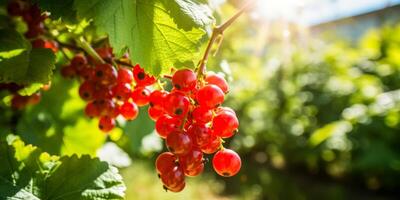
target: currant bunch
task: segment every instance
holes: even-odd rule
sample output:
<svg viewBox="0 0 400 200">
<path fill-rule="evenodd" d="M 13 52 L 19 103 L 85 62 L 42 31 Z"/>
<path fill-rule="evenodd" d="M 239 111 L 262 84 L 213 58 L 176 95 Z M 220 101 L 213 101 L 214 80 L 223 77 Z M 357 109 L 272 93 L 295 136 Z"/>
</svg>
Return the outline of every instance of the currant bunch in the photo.
<svg viewBox="0 0 400 200">
<path fill-rule="evenodd" d="M 71 61 L 69 65 L 65 66 L 61 69 L 61 74 L 65 77 L 70 78 L 77 77 L 81 82 L 79 89 L 79 94 L 81 98 L 87 102 L 85 113 L 88 117 L 95 118 L 99 118 L 98 128 L 104 132 L 109 132 L 115 127 L 116 123 L 115 119 L 120 115 L 127 120 L 135 120 L 139 113 L 138 106 L 144 106 L 149 103 L 150 91 L 148 87 L 156 82 L 155 78 L 146 74 L 142 68 L 138 65 L 134 66 L 133 69 L 120 66 L 114 66 L 108 63 L 102 64 L 96 63 L 93 59 L 82 54 L 77 54 Z M 112 48 L 98 48 L 97 52 L 103 60 L 109 61 L 113 60 Z"/>
<path fill-rule="evenodd" d="M 169 152 L 165 152 L 159 155 L 156 161 L 156 168 L 165 189 L 174 192 L 178 192 L 183 190 L 185 186 L 185 176 L 193 177 L 203 173 L 205 161 L 204 154 L 212 154 L 217 152 L 214 156 L 212 161 L 214 169 L 219 175 L 227 177 L 237 174 L 241 166 L 241 160 L 237 153 L 231 150 L 223 148 L 221 139 L 230 138 L 238 131 L 239 122 L 235 113 L 231 108 L 221 106 L 229 89 L 227 82 L 223 77 L 214 73 L 208 73 L 204 80 L 198 80 L 196 73 L 189 69 L 182 69 L 175 72 L 172 76 L 171 80 L 173 87 L 171 91 L 159 90 L 154 90 L 149 97 L 150 101 L 150 106 L 148 112 L 149 116 L 156 122 L 155 128 L 159 136 L 164 139 Z"/>
<path fill-rule="evenodd" d="M 27 39 L 31 41 L 32 48 L 47 48 L 51 49 L 55 52 L 59 51 L 58 50 L 58 45 L 55 41 L 42 39 L 46 31 L 44 27 L 44 20 L 48 17 L 46 13 L 43 13 L 37 5 L 31 5 L 30 2 L 21 0 L 13 0 L 8 4 L 7 9 L 9 16 L 14 17 L 21 17 L 27 25 L 28 29 L 24 34 Z M 23 96 L 17 93 L 18 91 L 27 86 L 25 85 L 19 85 L 13 82 L 0 84 L 0 90 L 8 90 L 12 94 L 11 103 L 11 108 L 20 110 L 24 108 L 29 105 L 34 105 L 40 102 L 41 96 L 41 91 L 39 91 L 29 96 Z M 50 83 L 43 86 L 40 90 L 45 91 L 48 90 L 50 86 Z"/>
</svg>

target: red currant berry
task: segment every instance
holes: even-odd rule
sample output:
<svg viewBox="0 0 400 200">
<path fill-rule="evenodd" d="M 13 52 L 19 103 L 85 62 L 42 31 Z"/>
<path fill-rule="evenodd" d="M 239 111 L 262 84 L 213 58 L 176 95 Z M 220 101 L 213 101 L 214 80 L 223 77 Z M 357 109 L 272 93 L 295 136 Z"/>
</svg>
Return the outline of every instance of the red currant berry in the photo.
<svg viewBox="0 0 400 200">
<path fill-rule="evenodd" d="M 131 85 L 127 83 L 121 83 L 114 86 L 113 90 L 113 94 L 115 98 L 121 101 L 125 101 L 129 99 L 131 94 Z"/>
<path fill-rule="evenodd" d="M 199 107 L 194 108 L 191 114 L 193 120 L 198 123 L 207 123 L 211 121 L 213 117 L 213 113 L 212 110 L 209 109 L 204 107 L 199 106 Z"/>
<path fill-rule="evenodd" d="M 178 130 L 176 130 L 169 134 L 166 139 L 166 144 L 170 152 L 174 153 L 176 155 L 184 155 L 188 153 L 191 149 L 192 147 L 192 143 L 191 138 L 187 134 L 182 131 Z"/>
<path fill-rule="evenodd" d="M 202 106 L 206 108 L 213 109 L 217 107 L 223 103 L 224 99 L 224 94 L 222 90 L 218 87 L 214 85 L 207 85 L 203 87 L 199 89 L 199 90 L 197 93 L 197 97 L 196 99 L 200 106 Z"/>
<path fill-rule="evenodd" d="M 140 65 L 135 65 L 133 69 L 134 78 L 137 84 L 137 86 L 143 87 L 151 85 L 155 83 L 156 81 L 155 77 L 149 75 L 145 73 L 144 69 L 141 68 Z"/>
<path fill-rule="evenodd" d="M 168 187 L 164 186 L 164 189 L 167 191 L 176 192 L 174 193 L 181 192 L 185 187 L 185 182 L 183 181 L 182 183 L 175 187 Z"/>
<path fill-rule="evenodd" d="M 127 83 L 131 84 L 133 80 L 133 73 L 130 69 L 122 67 L 120 67 L 118 71 L 118 75 L 117 82 L 120 83 Z"/>
<path fill-rule="evenodd" d="M 14 110 L 15 109 L 19 110 L 25 108 L 27 106 L 29 99 L 27 96 L 22 96 L 17 94 L 13 96 L 11 100 L 11 106 Z"/>
<path fill-rule="evenodd" d="M 78 73 L 81 78 L 85 80 L 91 80 L 94 76 L 95 71 L 94 68 L 87 66 L 83 67 L 82 69 L 80 69 Z"/>
<path fill-rule="evenodd" d="M 161 115 L 163 116 L 159 117 L 157 121 L 156 120 L 155 128 L 157 132 L 161 138 L 165 138 L 172 132 L 178 130 L 182 122 L 177 118 L 171 117 L 167 115 Z"/>
<path fill-rule="evenodd" d="M 33 105 L 35 105 L 39 103 L 41 99 L 41 93 L 39 92 L 37 93 L 35 93 L 30 96 L 28 96 L 28 104 Z"/>
<path fill-rule="evenodd" d="M 173 154 L 170 152 L 165 152 L 163 153 L 162 153 L 157 157 L 155 165 L 156 165 L 156 169 L 158 174 L 164 174 L 170 171 L 172 171 L 175 166 L 177 166 L 176 160 L 177 162 L 177 157 Z"/>
<path fill-rule="evenodd" d="M 107 133 L 108 132 L 112 130 L 115 126 L 115 121 L 114 119 L 107 116 L 102 116 L 104 117 L 100 117 L 99 124 L 98 126 L 100 130 Z"/>
<path fill-rule="evenodd" d="M 212 84 L 218 86 L 224 93 L 228 93 L 229 89 L 228 83 L 227 82 L 223 77 L 223 76 L 213 73 L 207 73 L 205 80 L 208 84 Z"/>
<path fill-rule="evenodd" d="M 126 119 L 129 120 L 133 120 L 137 117 L 139 112 L 138 108 L 136 104 L 132 102 L 127 102 L 129 101 L 125 102 L 124 102 L 122 106 L 119 109 L 120 114 Z"/>
<path fill-rule="evenodd" d="M 154 90 L 150 95 L 149 99 L 149 103 L 151 107 L 161 110 L 165 109 L 164 108 L 164 102 L 166 97 L 169 93 L 167 91 L 161 90 Z"/>
<path fill-rule="evenodd" d="M 109 86 L 105 85 L 99 85 L 97 84 L 95 88 L 94 97 L 96 99 L 112 99 L 114 95 L 113 92 L 113 91 Z"/>
<path fill-rule="evenodd" d="M 165 172 L 167 173 L 162 173 L 160 176 L 162 182 L 167 189 L 173 191 L 177 191 L 177 189 L 180 185 L 184 184 L 185 180 L 185 176 L 182 169 L 178 166 L 175 166 L 172 170 Z"/>
<path fill-rule="evenodd" d="M 148 104 L 150 99 L 149 98 L 151 93 L 150 90 L 145 87 L 137 87 L 139 88 L 135 88 L 131 94 L 131 97 L 134 102 L 139 106 L 144 106 Z"/>
<path fill-rule="evenodd" d="M 101 84 L 106 85 L 112 85 L 116 82 L 117 76 L 117 72 L 115 68 L 112 65 L 108 64 L 100 64 L 96 66 L 95 71 L 95 75 L 93 80 Z"/>
<path fill-rule="evenodd" d="M 63 66 L 61 69 L 61 75 L 66 78 L 73 78 L 76 74 L 77 73 L 75 69 L 76 68 L 72 68 L 74 67 L 67 65 L 69 66 Z"/>
<path fill-rule="evenodd" d="M 183 93 L 177 92 L 173 92 L 169 94 L 168 94 L 165 99 L 165 105 L 167 105 L 165 108 L 168 114 L 172 116 L 181 117 L 185 117 L 189 110 L 190 101 L 188 97 L 186 97 Z"/>
<path fill-rule="evenodd" d="M 45 41 L 44 46 L 44 48 L 51 49 L 54 53 L 58 52 L 58 47 L 59 47 L 57 42 L 56 42 L 52 40 L 48 41 Z"/>
<path fill-rule="evenodd" d="M 200 163 L 194 168 L 189 170 L 185 169 L 184 168 L 184 173 L 186 176 L 193 177 L 200 175 L 203 172 L 204 168 L 204 163 Z"/>
<path fill-rule="evenodd" d="M 209 143 L 210 139 L 212 135 L 211 129 L 205 124 L 197 123 L 190 125 L 187 131 L 194 141 L 198 146 L 203 146 Z"/>
<path fill-rule="evenodd" d="M 219 150 L 221 146 L 222 143 L 221 138 L 214 135 L 212 135 L 209 140 L 205 145 L 201 146 L 200 147 L 203 153 L 208 154 L 212 154 Z"/>
<path fill-rule="evenodd" d="M 86 81 L 82 83 L 79 89 L 79 94 L 82 99 L 86 101 L 92 100 L 94 96 L 94 91 L 95 89 L 93 83 L 89 82 L 90 81 Z"/>
<path fill-rule="evenodd" d="M 221 112 L 214 117 L 213 120 L 213 125 L 212 125 L 214 132 L 214 134 L 218 136 L 223 138 L 227 138 L 232 137 L 235 132 L 237 131 L 239 124 L 239 122 L 236 116 L 230 112 L 226 111 L 225 112 Z"/>
<path fill-rule="evenodd" d="M 175 88 L 182 91 L 187 92 L 193 90 L 196 86 L 197 82 L 197 78 L 195 73 L 192 70 L 188 69 L 182 69 L 175 72 L 172 78 L 172 83 Z"/>
<path fill-rule="evenodd" d="M 89 117 L 91 118 L 95 117 L 99 117 L 100 115 L 100 111 L 96 105 L 96 101 L 91 101 L 93 102 L 90 102 L 86 105 L 85 110 L 85 114 Z"/>
<path fill-rule="evenodd" d="M 78 68 L 82 68 L 80 67 L 84 66 L 88 64 L 88 62 L 85 56 L 81 54 L 77 54 L 77 56 L 76 54 L 72 60 L 71 59 L 71 64 L 72 66 L 76 66 Z"/>
<path fill-rule="evenodd" d="M 102 47 L 104 48 L 99 48 L 95 49 L 95 50 L 102 59 L 108 62 L 111 62 L 113 57 L 114 56 L 112 52 L 112 48 L 108 47 Z"/>
<path fill-rule="evenodd" d="M 33 48 L 44 48 L 45 44 L 45 41 L 44 40 L 39 38 L 40 39 L 36 39 L 32 41 L 31 42 Z"/>
<path fill-rule="evenodd" d="M 228 149 L 222 149 L 215 154 L 212 161 L 214 169 L 219 175 L 223 176 L 228 177 L 236 175 L 239 171 L 241 167 L 241 160 L 239 156 L 235 151 Z"/>
<path fill-rule="evenodd" d="M 195 168 L 200 164 L 203 163 L 203 154 L 201 150 L 196 148 L 192 148 L 187 154 L 179 157 L 179 162 L 181 166 L 184 170 L 191 170 Z"/>
<path fill-rule="evenodd" d="M 96 104 L 98 107 L 98 108 L 100 111 L 101 116 L 109 116 L 107 117 L 115 118 L 119 113 L 117 112 L 118 110 L 114 102 L 110 99 L 99 99 L 101 100 L 96 100 Z"/>
<path fill-rule="evenodd" d="M 148 114 L 150 118 L 154 121 L 157 121 L 160 117 L 161 116 L 164 114 L 163 110 L 160 110 L 154 107 L 149 107 L 148 110 Z"/>
</svg>

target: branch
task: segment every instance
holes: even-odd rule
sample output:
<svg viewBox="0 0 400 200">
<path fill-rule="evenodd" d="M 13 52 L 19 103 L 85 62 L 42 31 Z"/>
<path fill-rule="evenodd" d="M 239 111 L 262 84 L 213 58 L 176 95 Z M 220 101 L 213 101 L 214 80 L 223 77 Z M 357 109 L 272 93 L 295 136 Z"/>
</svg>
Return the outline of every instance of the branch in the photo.
<svg viewBox="0 0 400 200">
<path fill-rule="evenodd" d="M 206 66 L 211 49 L 218 38 L 220 38 L 219 45 L 222 43 L 222 37 L 225 30 L 233 24 L 237 19 L 239 17 L 253 5 L 257 0 L 249 0 L 247 3 L 242 6 L 240 10 L 237 11 L 237 13 L 222 24 L 213 28 L 213 31 L 210 39 L 207 45 L 206 49 L 202 58 L 199 63 L 197 73 L 201 80 L 205 76 L 206 70 Z"/>
</svg>

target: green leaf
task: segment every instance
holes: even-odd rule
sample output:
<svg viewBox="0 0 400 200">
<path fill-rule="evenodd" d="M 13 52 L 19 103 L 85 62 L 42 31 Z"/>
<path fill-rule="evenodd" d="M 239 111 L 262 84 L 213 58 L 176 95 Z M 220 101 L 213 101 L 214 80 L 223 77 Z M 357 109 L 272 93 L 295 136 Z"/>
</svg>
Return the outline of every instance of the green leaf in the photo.
<svg viewBox="0 0 400 200">
<path fill-rule="evenodd" d="M 104 162 L 86 155 L 81 157 L 75 156 L 65 156 L 60 158 L 56 156 L 51 156 L 47 153 L 43 153 L 37 148 L 31 145 L 25 145 L 20 139 L 14 139 L 7 144 L 6 142 L 0 142 L 0 161 L 3 165 L 0 165 L 0 199 L 27 199 L 31 200 L 50 199 L 70 200 L 71 199 L 82 199 L 89 200 L 94 199 L 98 200 L 105 199 L 123 199 L 125 194 L 125 187 L 117 169 Z"/>
<path fill-rule="evenodd" d="M 43 87 L 43 84 L 38 83 L 34 83 L 19 90 L 18 93 L 19 94 L 23 96 L 29 96 L 35 93 Z"/>
<path fill-rule="evenodd" d="M 50 17 L 53 19 L 57 19 L 62 18 L 64 21 L 69 22 L 76 22 L 76 12 L 73 7 L 74 0 L 65 0 L 61 1 L 47 0 L 34 0 L 33 2 L 38 4 L 41 8 L 51 13 Z"/>
<path fill-rule="evenodd" d="M 30 43 L 20 34 L 14 30 L 0 29 L 0 82 L 14 82 L 18 84 L 22 84 L 41 83 L 45 84 L 49 82 L 51 78 L 53 68 L 54 70 L 55 57 L 54 53 L 49 49 L 32 49 Z"/>
<path fill-rule="evenodd" d="M 199 48 L 204 41 L 206 34 L 206 26 L 212 24 L 212 18 L 209 9 L 205 5 L 192 0 L 117 0 L 113 1 L 91 0 L 85 1 L 75 1 L 75 5 L 79 18 L 93 19 L 95 24 L 100 32 L 107 33 L 114 49 L 120 56 L 127 47 L 130 51 L 131 59 L 140 64 L 149 72 L 155 75 L 168 71 L 172 67 L 194 67 L 199 57 Z"/>
<path fill-rule="evenodd" d="M 98 121 L 94 119 L 90 119 L 84 116 L 84 112 L 85 102 L 80 99 L 78 92 L 78 83 L 64 79 L 57 73 L 52 80 L 52 86 L 49 91 L 43 92 L 41 102 L 25 112 L 21 117 L 17 126 L 17 131 L 24 141 L 37 146 L 49 153 L 59 155 L 86 154 L 95 155 L 97 149 L 101 147 L 107 136 L 98 129 Z"/>
</svg>

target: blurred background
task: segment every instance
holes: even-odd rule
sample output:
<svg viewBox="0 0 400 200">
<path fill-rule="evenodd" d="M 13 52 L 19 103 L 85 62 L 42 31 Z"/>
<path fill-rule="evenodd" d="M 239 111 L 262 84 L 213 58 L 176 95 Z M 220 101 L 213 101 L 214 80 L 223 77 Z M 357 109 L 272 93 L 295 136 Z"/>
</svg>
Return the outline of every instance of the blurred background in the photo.
<svg viewBox="0 0 400 200">
<path fill-rule="evenodd" d="M 257 6 L 243 16 L 226 31 L 223 42 L 216 55 L 209 60 L 208 69 L 224 74 L 229 81 L 231 89 L 225 105 L 234 108 L 240 121 L 240 132 L 226 143 L 227 147 L 238 151 L 241 156 L 243 165 L 240 173 L 232 178 L 223 178 L 215 175 L 209 162 L 205 172 L 200 177 L 190 178 L 183 193 L 174 194 L 164 192 L 154 169 L 154 158 L 165 149 L 163 142 L 153 131 L 154 123 L 146 116 L 146 108 L 142 108 L 140 117 L 136 120 L 122 125 L 122 129 L 114 130 L 107 139 L 97 128 L 97 122 L 84 118 L 82 110 L 85 104 L 77 93 L 78 83 L 62 80 L 58 74 L 53 81 L 53 89 L 45 93 L 40 104 L 28 110 L 11 130 L 15 129 L 27 143 L 39 145 L 47 152 L 57 154 L 85 153 L 96 155 L 120 168 L 127 186 L 127 199 L 155 200 L 240 199 L 248 200 L 269 199 L 400 199 L 400 0 L 258 0 Z M 239 0 L 210 0 L 218 24 L 231 16 L 245 2 Z M 8 119 L 9 112 L 2 116 Z M 9 131 L 3 128 L 0 133 Z"/>
<path fill-rule="evenodd" d="M 140 174 L 154 165 L 151 161 L 148 168 L 140 161 L 133 159 L 133 167 L 123 171 L 129 184 L 128 197 L 142 199 L 400 199 L 400 16 L 400 0 L 259 0 L 256 6 L 226 31 L 223 43 L 215 57 L 211 58 L 207 69 L 223 73 L 230 82 L 231 88 L 226 105 L 234 108 L 240 120 L 240 132 L 226 145 L 240 152 L 244 166 L 237 176 L 226 179 L 215 175 L 212 170 L 189 182 L 185 191 L 180 194 L 159 193 L 159 184 L 151 182 L 157 181 L 153 174 L 146 180 Z M 229 18 L 245 1 L 211 0 L 219 23 Z M 140 149 L 147 154 L 154 146 L 148 134 L 142 140 Z"/>
</svg>

